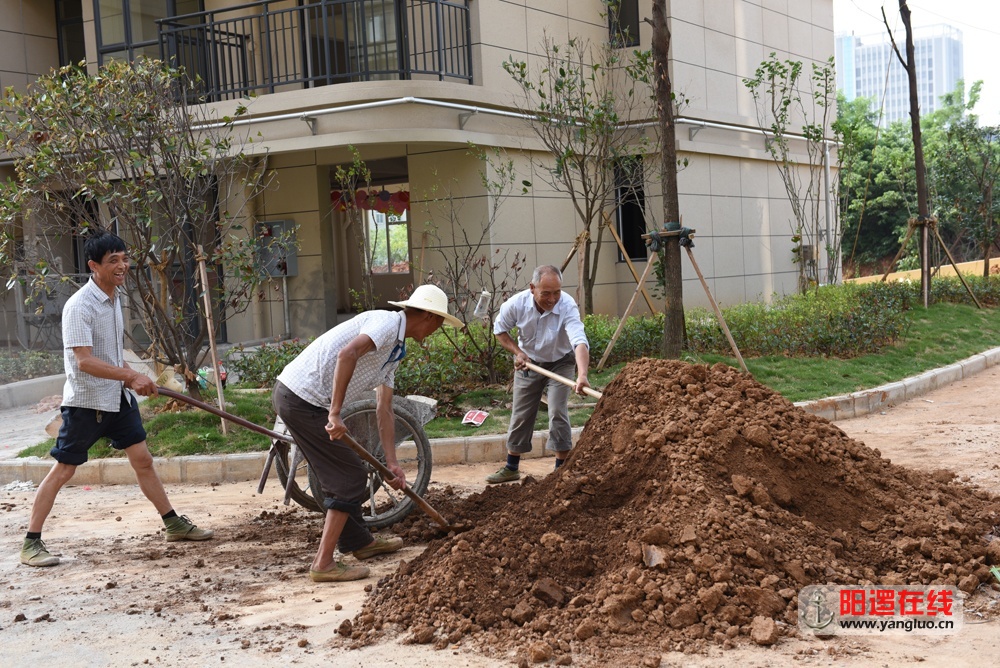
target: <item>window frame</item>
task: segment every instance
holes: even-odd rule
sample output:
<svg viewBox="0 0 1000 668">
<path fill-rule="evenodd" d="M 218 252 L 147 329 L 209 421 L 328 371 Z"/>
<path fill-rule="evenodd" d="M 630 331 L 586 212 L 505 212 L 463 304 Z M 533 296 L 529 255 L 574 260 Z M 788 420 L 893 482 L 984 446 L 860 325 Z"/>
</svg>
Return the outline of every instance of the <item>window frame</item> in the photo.
<svg viewBox="0 0 1000 668">
<path fill-rule="evenodd" d="M 613 0 L 607 4 L 608 16 L 609 39 L 614 48 L 626 48 L 640 46 L 640 36 L 639 32 L 641 21 L 639 17 L 639 0 Z"/>
<path fill-rule="evenodd" d="M 125 52 L 129 63 L 135 59 L 137 50 L 153 46 L 159 47 L 159 36 L 146 40 L 136 42 L 132 40 L 132 0 L 115 0 L 121 4 L 124 41 L 106 45 L 103 41 L 101 7 L 102 0 L 93 0 L 94 16 L 94 26 L 97 49 L 97 66 L 103 65 L 110 55 Z M 162 18 L 168 18 L 177 16 L 177 0 L 163 0 L 165 7 L 165 14 Z M 198 0 L 198 11 L 204 11 L 204 0 Z M 138 3 L 143 0 L 134 0 Z"/>
</svg>

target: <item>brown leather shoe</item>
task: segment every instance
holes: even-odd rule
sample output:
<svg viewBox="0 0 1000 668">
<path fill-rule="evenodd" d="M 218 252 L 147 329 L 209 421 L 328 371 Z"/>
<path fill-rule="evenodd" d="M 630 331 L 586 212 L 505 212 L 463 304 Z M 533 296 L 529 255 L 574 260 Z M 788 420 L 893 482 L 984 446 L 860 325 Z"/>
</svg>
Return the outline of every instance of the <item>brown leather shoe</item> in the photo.
<svg viewBox="0 0 1000 668">
<path fill-rule="evenodd" d="M 335 582 L 359 580 L 368 577 L 370 572 L 368 567 L 361 565 L 348 565 L 338 561 L 333 563 L 330 569 L 324 571 L 310 570 L 309 574 L 312 581 L 317 582 Z"/>
<path fill-rule="evenodd" d="M 382 554 L 391 553 L 400 550 L 403 546 L 403 539 L 397 536 L 389 538 L 378 537 L 369 545 L 351 553 L 359 560 L 364 560 Z"/>
</svg>

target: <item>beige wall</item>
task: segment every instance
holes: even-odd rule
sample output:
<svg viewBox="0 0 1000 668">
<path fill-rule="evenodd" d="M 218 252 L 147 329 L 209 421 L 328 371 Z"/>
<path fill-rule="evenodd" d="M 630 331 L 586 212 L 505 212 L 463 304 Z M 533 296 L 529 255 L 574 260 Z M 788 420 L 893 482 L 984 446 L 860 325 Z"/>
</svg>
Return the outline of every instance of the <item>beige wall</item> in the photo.
<svg viewBox="0 0 1000 668">
<path fill-rule="evenodd" d="M 262 95 L 249 102 L 255 151 L 266 152 L 277 183 L 255 203 L 260 220 L 293 220 L 299 227 L 299 276 L 288 279 L 292 335 L 317 335 L 342 318 L 349 305 L 344 276 L 352 250 L 346 238 L 337 234 L 336 215 L 329 210 L 330 166 L 351 161 L 346 146 L 357 146 L 365 160 L 404 155 L 408 161 L 411 198 L 411 254 L 416 265 L 422 244 L 426 269 L 441 268 L 435 245 L 422 235 L 425 223 L 441 228 L 443 213 L 430 211 L 434 190 L 444 184 L 465 196 L 459 219 L 468 226 L 482 226 L 491 204 L 480 183 L 478 163 L 467 155 L 466 143 L 504 148 L 515 161 L 520 175 L 534 184 L 527 196 L 513 195 L 502 206 L 490 239 L 492 248 L 523 252 L 528 270 L 540 263 L 562 264 L 581 228 L 565 194 L 546 189 L 537 164 L 544 161 L 539 142 L 525 122 L 491 115 L 488 109 L 511 109 L 517 90 L 500 64 L 509 57 L 539 64 L 544 35 L 561 44 L 572 35 L 598 42 L 607 38 L 601 0 L 476 0 L 471 3 L 475 85 L 421 81 L 358 83 Z M 678 175 L 683 225 L 697 229 L 694 254 L 711 290 L 723 306 L 789 292 L 796 288 L 797 267 L 792 263 L 790 209 L 777 172 L 765 152 L 760 134 L 723 129 L 699 129 L 678 125 L 678 149 L 690 164 Z M 758 124 L 751 97 L 741 83 L 772 50 L 781 57 L 820 62 L 833 52 L 832 0 L 668 0 L 673 39 L 671 68 L 675 88 L 689 100 L 680 116 L 752 128 Z M 594 297 L 598 312 L 622 313 L 636 286 L 626 264 L 617 262 L 617 246 L 606 234 Z M 260 338 L 285 333 L 280 285 L 274 285 L 263 304 L 230 324 L 229 340 Z M 54 20 L 44 23 L 34 3 L 0 0 L 4 15 L 20 16 L 31 41 L 49 45 L 55 61 Z M 481 113 L 463 116 L 462 110 L 415 104 L 333 113 L 324 111 L 356 104 L 400 99 L 409 96 L 476 107 Z M 5 66 L 26 81 L 32 69 L 3 34 L 0 40 L 0 76 L 7 77 Z M 685 303 L 691 306 L 709 303 L 686 254 L 682 254 Z M 657 225 L 663 221 L 657 183 L 648 183 L 646 192 Z M 566 271 L 566 288 L 572 292 L 580 281 L 575 260 Z M 641 23 L 640 38 L 645 49 L 650 44 L 650 25 Z M 294 113 L 317 111 L 312 127 Z M 218 113 L 231 113 L 235 102 L 212 105 Z M 207 5 L 216 7 L 239 4 L 220 0 Z M 93 46 L 93 29 L 88 24 L 88 43 Z M 267 118 L 293 112 L 286 120 Z"/>
<path fill-rule="evenodd" d="M 28 83 L 59 64 L 56 36 L 54 3 L 25 0 L 0 0 L 0 90 L 12 87 L 18 90 L 24 90 Z"/>
</svg>

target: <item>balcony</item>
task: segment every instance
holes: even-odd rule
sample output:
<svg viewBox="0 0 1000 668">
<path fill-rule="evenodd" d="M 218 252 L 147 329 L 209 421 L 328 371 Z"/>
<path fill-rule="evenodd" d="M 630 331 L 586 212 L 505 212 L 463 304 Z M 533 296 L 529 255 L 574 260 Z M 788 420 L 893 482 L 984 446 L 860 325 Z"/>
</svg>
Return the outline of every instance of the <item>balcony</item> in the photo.
<svg viewBox="0 0 1000 668">
<path fill-rule="evenodd" d="M 161 58 L 202 78 L 204 101 L 232 100 L 248 96 L 344 83 L 386 80 L 434 80 L 472 83 L 471 43 L 467 0 L 329 0 L 290 7 L 287 0 L 258 2 L 158 20 Z"/>
</svg>

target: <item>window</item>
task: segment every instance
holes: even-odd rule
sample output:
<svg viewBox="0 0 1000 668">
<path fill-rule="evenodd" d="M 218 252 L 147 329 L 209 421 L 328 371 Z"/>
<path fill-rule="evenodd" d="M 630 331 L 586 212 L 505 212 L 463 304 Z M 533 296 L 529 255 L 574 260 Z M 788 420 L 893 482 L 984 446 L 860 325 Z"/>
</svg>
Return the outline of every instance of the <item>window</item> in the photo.
<svg viewBox="0 0 1000 668">
<path fill-rule="evenodd" d="M 643 163 L 641 157 L 635 156 L 618 160 L 615 165 L 615 175 L 617 207 L 617 222 L 619 235 L 630 260 L 646 261 L 647 257 L 647 247 L 641 235 L 646 233 L 644 213 L 645 208 Z M 625 258 L 619 249 L 618 258 L 619 262 L 623 262 Z"/>
<path fill-rule="evenodd" d="M 611 0 L 608 4 L 608 12 L 610 36 L 611 43 L 618 48 L 630 47 L 639 45 L 639 17 L 638 0 Z"/>
<path fill-rule="evenodd" d="M 86 53 L 84 37 L 82 9 L 82 0 L 56 0 L 56 17 L 60 66 L 71 65 L 77 65 L 82 61 L 86 61 Z"/>
<path fill-rule="evenodd" d="M 196 12 L 203 10 L 203 0 L 94 0 L 99 64 L 111 59 L 125 59 L 130 61 L 141 55 L 158 58 L 160 53 L 156 20 Z"/>
<path fill-rule="evenodd" d="M 407 212 L 396 213 L 391 210 L 383 213 L 375 210 L 365 210 L 367 225 L 367 240 L 371 263 L 372 274 L 408 274 L 410 270 L 410 250 Z"/>
</svg>

